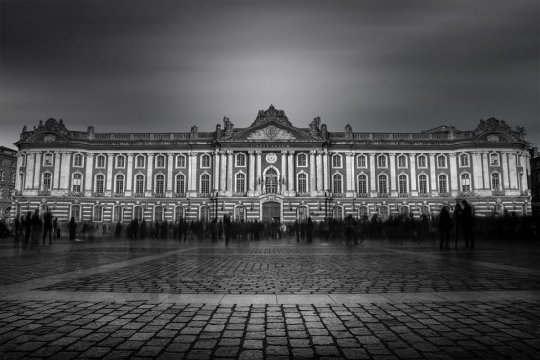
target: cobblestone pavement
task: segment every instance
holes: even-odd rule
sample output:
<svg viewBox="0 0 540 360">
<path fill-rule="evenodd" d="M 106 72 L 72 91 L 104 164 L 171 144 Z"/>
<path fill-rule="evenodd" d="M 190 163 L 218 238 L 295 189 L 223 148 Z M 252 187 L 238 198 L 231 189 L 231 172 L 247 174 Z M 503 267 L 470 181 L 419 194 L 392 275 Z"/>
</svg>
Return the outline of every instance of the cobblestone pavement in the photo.
<svg viewBox="0 0 540 360">
<path fill-rule="evenodd" d="M 360 359 L 469 359 L 540 358 L 540 245 L 524 244 L 501 247 L 481 244 L 473 251 L 451 249 L 440 251 L 436 244 L 390 243 L 369 242 L 356 246 L 333 243 L 298 244 L 290 242 L 233 243 L 226 249 L 222 243 L 188 244 L 162 240 L 128 242 L 121 240 L 97 239 L 91 242 L 72 244 L 66 241 L 30 250 L 17 249 L 4 240 L 0 244 L 0 359 L 31 358 L 69 359 L 74 358 L 114 359 L 131 358 L 197 359 L 218 358 L 263 359 L 309 358 Z"/>
</svg>

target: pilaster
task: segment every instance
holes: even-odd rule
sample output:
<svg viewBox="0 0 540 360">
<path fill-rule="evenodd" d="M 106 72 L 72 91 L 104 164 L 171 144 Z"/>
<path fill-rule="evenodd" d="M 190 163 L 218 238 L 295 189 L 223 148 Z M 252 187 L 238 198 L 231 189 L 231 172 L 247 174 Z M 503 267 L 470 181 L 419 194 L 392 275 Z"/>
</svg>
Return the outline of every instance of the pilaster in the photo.
<svg viewBox="0 0 540 360">
<path fill-rule="evenodd" d="M 86 163 L 85 175 L 84 186 L 84 192 L 85 196 L 91 196 L 92 194 L 92 180 L 94 164 L 93 159 L 94 161 L 94 154 L 90 152 L 87 156 Z"/>
</svg>

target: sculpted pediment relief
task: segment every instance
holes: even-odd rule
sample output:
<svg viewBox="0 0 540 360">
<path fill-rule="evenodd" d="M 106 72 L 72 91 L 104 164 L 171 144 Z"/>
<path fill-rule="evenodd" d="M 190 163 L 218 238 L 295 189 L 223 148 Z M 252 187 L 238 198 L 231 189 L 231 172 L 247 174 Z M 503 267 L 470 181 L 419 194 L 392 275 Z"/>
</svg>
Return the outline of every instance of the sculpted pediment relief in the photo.
<svg viewBox="0 0 540 360">
<path fill-rule="evenodd" d="M 288 131 L 284 129 L 279 128 L 274 125 L 271 125 L 260 129 L 253 132 L 247 136 L 247 140 L 251 140 L 274 141 L 283 141 L 294 140 L 297 138 L 293 134 Z"/>
</svg>

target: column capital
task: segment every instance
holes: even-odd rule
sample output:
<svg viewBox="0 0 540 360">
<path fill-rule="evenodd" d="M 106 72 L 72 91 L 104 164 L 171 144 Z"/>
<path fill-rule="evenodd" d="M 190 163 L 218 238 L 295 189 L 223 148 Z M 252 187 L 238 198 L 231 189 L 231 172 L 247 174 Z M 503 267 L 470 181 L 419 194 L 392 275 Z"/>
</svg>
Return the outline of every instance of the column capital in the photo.
<svg viewBox="0 0 540 360">
<path fill-rule="evenodd" d="M 281 150 L 281 154 L 284 155 L 288 154 L 289 151 L 287 150 Z"/>
<path fill-rule="evenodd" d="M 262 152 L 261 150 L 256 150 L 255 153 L 257 156 L 261 156 Z"/>
<path fill-rule="evenodd" d="M 347 157 L 351 157 L 355 154 L 351 152 L 347 152 L 346 155 Z"/>
<path fill-rule="evenodd" d="M 248 154 L 249 156 L 253 156 L 255 152 L 252 150 L 248 150 Z"/>
<path fill-rule="evenodd" d="M 310 155 L 314 155 L 318 152 L 316 151 L 318 150 L 312 149 L 308 152 L 310 152 Z"/>
<path fill-rule="evenodd" d="M 452 158 L 458 157 L 457 156 L 457 154 L 455 153 L 451 153 L 448 155 Z"/>
<path fill-rule="evenodd" d="M 233 154 L 233 150 L 226 150 L 226 154 L 229 156 L 231 156 Z"/>
</svg>

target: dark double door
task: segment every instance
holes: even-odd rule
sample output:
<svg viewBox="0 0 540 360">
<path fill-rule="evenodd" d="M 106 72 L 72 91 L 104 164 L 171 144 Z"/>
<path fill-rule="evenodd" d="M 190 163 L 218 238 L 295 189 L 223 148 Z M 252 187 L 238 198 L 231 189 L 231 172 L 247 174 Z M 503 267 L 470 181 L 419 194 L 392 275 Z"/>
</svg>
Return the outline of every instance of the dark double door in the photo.
<svg viewBox="0 0 540 360">
<path fill-rule="evenodd" d="M 273 220 L 281 221 L 281 208 L 280 203 L 276 202 L 265 202 L 262 206 L 262 220 L 266 222 L 270 222 Z"/>
</svg>

